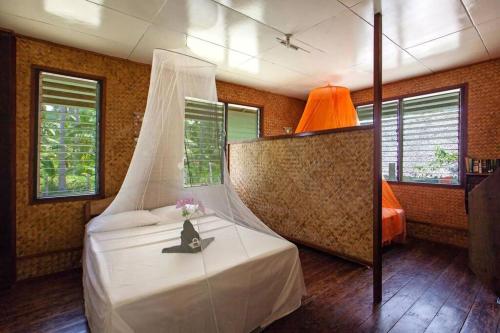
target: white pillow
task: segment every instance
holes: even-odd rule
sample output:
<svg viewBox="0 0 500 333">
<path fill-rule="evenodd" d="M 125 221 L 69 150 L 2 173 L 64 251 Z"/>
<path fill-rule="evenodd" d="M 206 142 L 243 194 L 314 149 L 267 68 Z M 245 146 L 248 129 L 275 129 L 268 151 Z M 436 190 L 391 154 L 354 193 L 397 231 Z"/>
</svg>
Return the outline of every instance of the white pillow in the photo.
<svg viewBox="0 0 500 333">
<path fill-rule="evenodd" d="M 183 221 L 186 219 L 182 215 L 182 208 L 178 208 L 174 205 L 170 206 L 166 206 L 151 210 L 151 213 L 161 218 L 162 222 L 166 222 L 170 223 Z M 197 218 L 205 215 L 214 214 L 213 210 L 205 208 L 205 214 L 199 212 L 193 215 L 192 218 Z"/>
<path fill-rule="evenodd" d="M 182 210 L 181 208 L 177 208 L 175 207 L 177 206 L 174 205 L 170 206 L 166 206 L 158 208 L 151 210 L 151 213 L 155 215 L 165 222 L 177 222 L 182 221 L 185 219 L 182 215 Z"/>
<path fill-rule="evenodd" d="M 160 218 L 157 216 L 146 210 L 138 210 L 136 211 L 130 211 L 111 215 L 99 216 L 95 218 L 89 223 L 87 227 L 87 231 L 92 232 L 98 232 L 122 229 L 144 226 L 156 224 L 160 222 Z"/>
</svg>

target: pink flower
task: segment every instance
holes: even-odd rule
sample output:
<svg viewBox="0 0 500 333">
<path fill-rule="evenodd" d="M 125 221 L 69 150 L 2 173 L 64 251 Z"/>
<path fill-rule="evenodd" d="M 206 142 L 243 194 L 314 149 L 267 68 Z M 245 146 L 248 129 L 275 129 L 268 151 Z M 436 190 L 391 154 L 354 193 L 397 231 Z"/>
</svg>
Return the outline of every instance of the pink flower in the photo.
<svg viewBox="0 0 500 333">
<path fill-rule="evenodd" d="M 190 204 L 190 205 L 194 204 L 194 199 L 192 198 L 184 198 L 186 199 L 181 199 L 177 200 L 176 204 L 176 208 L 180 208 L 185 206 L 186 205 Z"/>
</svg>

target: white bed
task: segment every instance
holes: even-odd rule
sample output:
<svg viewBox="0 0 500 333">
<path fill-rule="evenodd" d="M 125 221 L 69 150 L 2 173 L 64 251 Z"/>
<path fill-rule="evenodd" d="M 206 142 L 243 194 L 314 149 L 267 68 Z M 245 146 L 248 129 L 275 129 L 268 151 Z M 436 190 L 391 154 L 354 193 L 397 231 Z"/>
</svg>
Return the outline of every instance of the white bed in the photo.
<svg viewBox="0 0 500 333">
<path fill-rule="evenodd" d="M 248 332 L 263 327 L 295 310 L 300 306 L 305 290 L 297 247 L 286 240 L 233 224 L 214 215 L 210 215 L 192 221 L 198 227 L 202 238 L 215 237 L 214 241 L 201 253 L 191 254 L 161 253 L 162 248 L 178 245 L 182 222 L 163 224 L 87 234 L 85 240 L 84 263 L 84 278 L 85 308 L 90 328 L 94 332 Z"/>
</svg>

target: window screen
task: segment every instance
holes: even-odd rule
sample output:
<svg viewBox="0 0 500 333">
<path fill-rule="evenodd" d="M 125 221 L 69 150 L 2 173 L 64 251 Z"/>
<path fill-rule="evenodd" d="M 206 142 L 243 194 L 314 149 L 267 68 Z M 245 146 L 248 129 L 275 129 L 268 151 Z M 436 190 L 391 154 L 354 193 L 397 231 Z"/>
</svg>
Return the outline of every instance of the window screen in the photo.
<svg viewBox="0 0 500 333">
<path fill-rule="evenodd" d="M 224 135 L 223 131 L 224 119 L 224 103 L 215 103 L 191 98 L 187 98 L 185 109 L 185 136 L 184 183 L 186 187 L 212 185 L 222 183 L 223 157 L 223 143 Z"/>
<path fill-rule="evenodd" d="M 458 163 L 459 151 L 460 95 L 460 89 L 403 99 L 402 104 L 403 129 L 402 133 L 403 141 L 403 153 L 402 160 L 403 170 L 402 177 L 403 181 L 445 184 L 459 184 L 459 167 Z"/>
<path fill-rule="evenodd" d="M 37 199 L 89 195 L 98 194 L 99 174 L 99 123 L 100 87 L 101 83 L 98 81 L 56 74 L 42 71 L 38 71 L 37 153 L 37 160 L 36 195 Z"/>
<path fill-rule="evenodd" d="M 398 100 L 392 101 L 384 102 L 382 106 L 382 168 L 383 176 L 388 180 L 397 180 L 398 148 L 398 115 L 397 117 L 398 109 Z M 358 117 L 361 125 L 368 125 L 373 123 L 373 105 L 358 106 L 357 109 Z"/>
<path fill-rule="evenodd" d="M 228 142 L 238 141 L 259 138 L 259 108 L 240 105 L 232 104 L 227 104 L 227 138 Z"/>
</svg>

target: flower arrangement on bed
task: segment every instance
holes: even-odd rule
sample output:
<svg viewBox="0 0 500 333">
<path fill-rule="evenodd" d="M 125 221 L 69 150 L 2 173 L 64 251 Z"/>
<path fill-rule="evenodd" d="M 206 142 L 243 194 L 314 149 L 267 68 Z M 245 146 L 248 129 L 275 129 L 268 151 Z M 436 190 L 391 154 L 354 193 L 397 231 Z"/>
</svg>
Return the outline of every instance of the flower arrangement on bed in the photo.
<svg viewBox="0 0 500 333">
<path fill-rule="evenodd" d="M 162 249 L 162 253 L 196 253 L 201 251 L 209 245 L 214 239 L 214 237 L 210 237 L 205 239 L 201 239 L 200 235 L 195 229 L 191 221 L 192 217 L 199 217 L 205 215 L 205 209 L 201 201 L 196 200 L 192 198 L 182 199 L 176 201 L 176 208 L 181 210 L 181 215 L 185 219 L 181 233 L 181 245 Z"/>
</svg>

